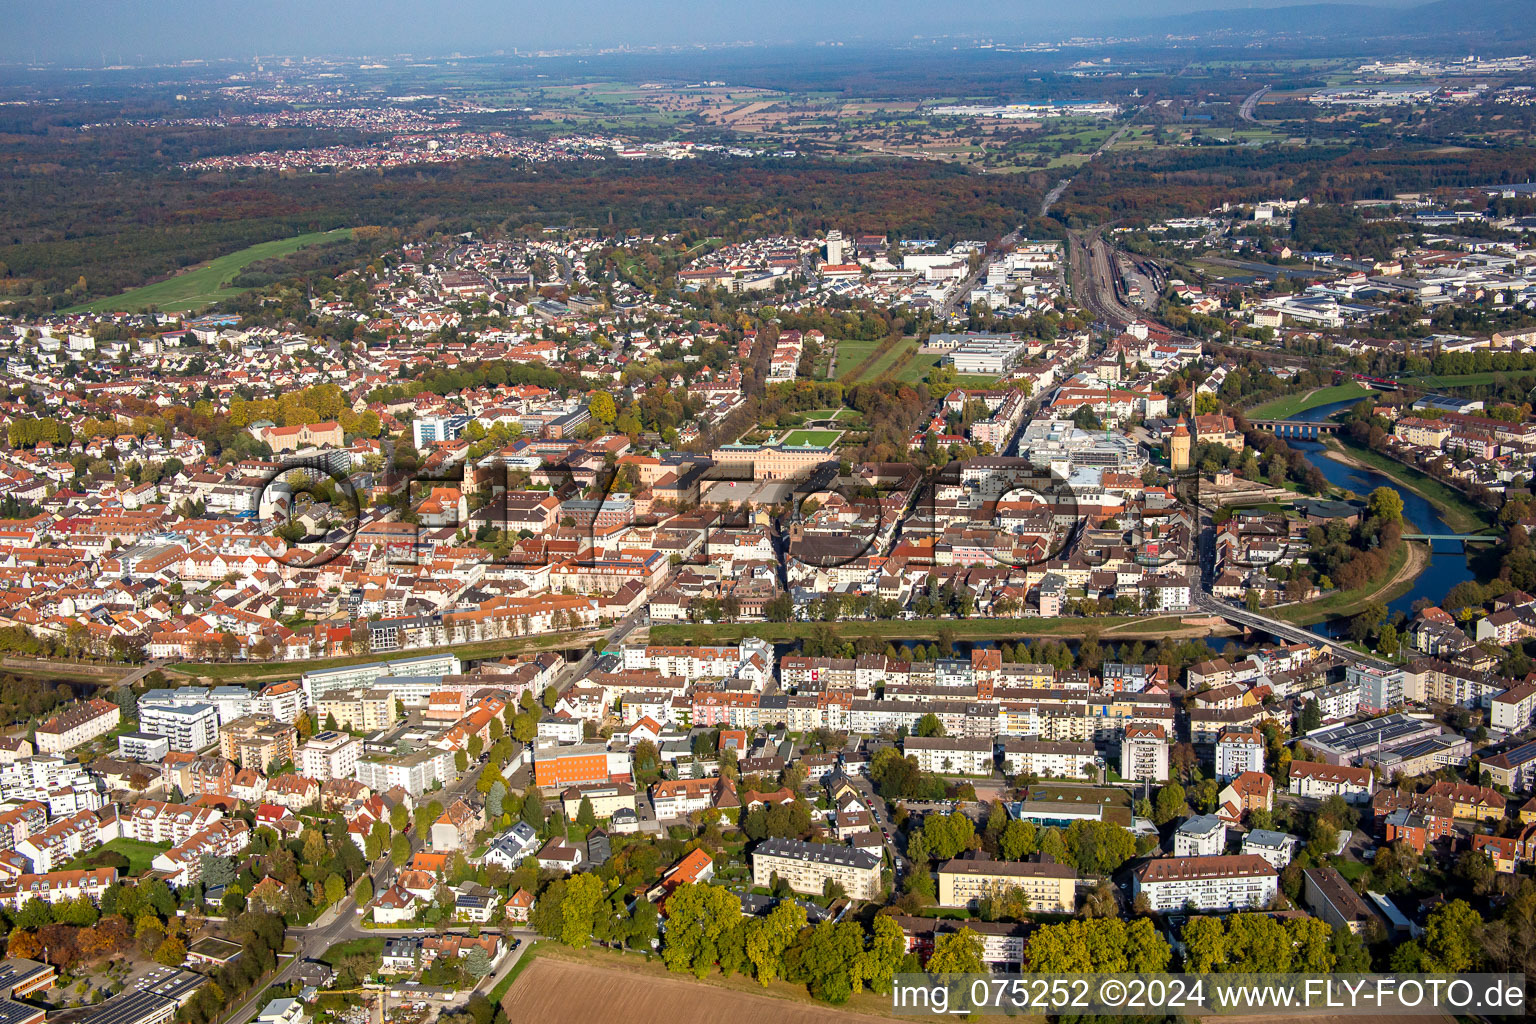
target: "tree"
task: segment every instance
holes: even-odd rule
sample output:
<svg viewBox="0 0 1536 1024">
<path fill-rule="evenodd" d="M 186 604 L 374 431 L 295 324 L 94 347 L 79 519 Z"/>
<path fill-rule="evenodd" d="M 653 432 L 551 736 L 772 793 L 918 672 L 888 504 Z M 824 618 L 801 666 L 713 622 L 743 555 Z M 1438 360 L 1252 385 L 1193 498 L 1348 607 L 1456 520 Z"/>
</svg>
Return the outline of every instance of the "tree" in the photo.
<svg viewBox="0 0 1536 1024">
<path fill-rule="evenodd" d="M 1478 962 L 1481 956 L 1480 936 L 1483 926 L 1482 918 L 1466 901 L 1458 899 L 1441 905 L 1431 912 L 1426 922 L 1423 940 L 1423 969 L 1430 972 L 1459 973 L 1471 970 Z"/>
<path fill-rule="evenodd" d="M 346 887 L 344 879 L 338 874 L 332 873 L 325 879 L 323 891 L 325 899 L 328 905 L 334 905 L 342 901 L 346 894 Z"/>
<path fill-rule="evenodd" d="M 577 948 L 585 948 L 589 943 L 593 933 L 595 917 L 604 895 L 602 880 L 594 873 L 575 875 L 568 880 L 561 909 L 562 923 L 559 937 L 563 944 Z"/>
<path fill-rule="evenodd" d="M 780 975 L 783 965 L 782 961 L 784 952 L 806 924 L 806 914 L 803 907 L 791 900 L 780 900 L 768 915 L 748 921 L 745 942 L 745 955 L 752 966 L 761 985 L 766 987 Z"/>
<path fill-rule="evenodd" d="M 187 953 L 185 944 L 178 938 L 174 936 L 168 936 L 159 944 L 154 953 L 154 958 L 156 962 L 169 967 L 179 967 L 184 963 Z"/>
<path fill-rule="evenodd" d="M 403 868 L 411 856 L 411 844 L 404 832 L 396 834 L 391 842 L 390 853 L 391 859 L 397 868 Z"/>
<path fill-rule="evenodd" d="M 366 907 L 371 901 L 373 897 L 373 887 L 370 877 L 366 874 L 358 880 L 354 890 L 354 898 L 358 907 Z"/>
<path fill-rule="evenodd" d="M 403 831 L 410 825 L 410 817 L 408 809 L 402 804 L 396 804 L 390 811 L 390 823 L 394 830 L 398 832 Z"/>
<path fill-rule="evenodd" d="M 943 737 L 945 733 L 944 726 L 938 717 L 931 712 L 922 716 L 916 724 L 915 735 L 921 738 Z"/>
<path fill-rule="evenodd" d="M 1227 962 L 1227 951 L 1225 931 L 1219 919 L 1210 917 L 1193 917 L 1184 928 L 1185 961 L 1184 970 L 1188 973 L 1209 973 L 1218 966 Z"/>
<path fill-rule="evenodd" d="M 1389 487 L 1383 486 L 1373 490 L 1368 498 L 1367 503 L 1370 514 L 1386 523 L 1401 523 L 1403 514 L 1403 499 L 1399 492 Z"/>
<path fill-rule="evenodd" d="M 689 971 L 701 980 L 718 958 L 721 938 L 734 922 L 740 920 L 740 901 L 736 895 L 723 887 L 706 884 L 688 883 L 678 887 L 667 900 L 668 922 L 661 956 L 669 970 L 676 972 Z"/>
<path fill-rule="evenodd" d="M 473 946 L 465 957 L 465 970 L 473 977 L 479 979 L 489 974 L 491 970 L 491 964 L 488 955 L 483 947 Z"/>
<path fill-rule="evenodd" d="M 1184 788 L 1177 783 L 1169 783 L 1158 790 L 1154 804 L 1154 823 L 1160 826 L 1188 813 L 1188 808 Z"/>
<path fill-rule="evenodd" d="M 895 974 L 899 971 L 906 949 L 906 938 L 899 925 L 888 916 L 878 915 L 873 920 L 873 934 L 860 972 L 873 992 L 883 995 L 889 991 Z"/>
<path fill-rule="evenodd" d="M 931 974 L 979 974 L 985 971 L 982 940 L 976 933 L 967 927 L 962 927 L 958 932 L 938 937 L 925 969 Z"/>
<path fill-rule="evenodd" d="M 1037 829 L 1033 822 L 1021 820 L 1011 820 L 1005 826 L 999 839 L 999 851 L 1004 859 L 1012 861 L 1020 860 L 1036 851 Z"/>
<path fill-rule="evenodd" d="M 593 806 L 589 797 L 583 796 L 577 811 L 576 822 L 589 829 L 596 826 L 596 818 Z"/>
</svg>

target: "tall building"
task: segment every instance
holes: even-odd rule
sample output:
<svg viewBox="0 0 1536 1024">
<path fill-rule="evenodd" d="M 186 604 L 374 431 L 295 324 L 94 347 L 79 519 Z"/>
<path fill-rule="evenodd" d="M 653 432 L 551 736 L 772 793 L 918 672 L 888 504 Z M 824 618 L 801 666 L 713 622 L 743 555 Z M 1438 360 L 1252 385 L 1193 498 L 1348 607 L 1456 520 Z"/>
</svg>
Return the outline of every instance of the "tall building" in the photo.
<svg viewBox="0 0 1536 1024">
<path fill-rule="evenodd" d="M 879 894 L 881 879 L 881 858 L 878 853 L 846 846 L 811 843 L 791 839 L 769 838 L 759 843 L 751 855 L 754 886 L 771 887 L 774 875 L 787 883 L 792 890 L 806 894 L 821 895 L 829 881 L 839 883 L 847 895 L 854 899 L 874 900 Z"/>
<path fill-rule="evenodd" d="M 844 239 L 840 230 L 834 229 L 828 231 L 826 238 L 826 263 L 833 265 L 842 265 L 844 261 Z"/>
<path fill-rule="evenodd" d="M 185 706 L 168 706 L 140 703 L 140 732 L 165 738 L 169 743 L 171 751 L 196 752 L 214 745 L 219 739 L 219 711 L 212 704 L 197 704 Z"/>
<path fill-rule="evenodd" d="M 1191 434 L 1181 419 L 1174 429 L 1169 440 L 1170 467 L 1175 472 L 1183 472 L 1188 470 L 1191 464 Z"/>
</svg>

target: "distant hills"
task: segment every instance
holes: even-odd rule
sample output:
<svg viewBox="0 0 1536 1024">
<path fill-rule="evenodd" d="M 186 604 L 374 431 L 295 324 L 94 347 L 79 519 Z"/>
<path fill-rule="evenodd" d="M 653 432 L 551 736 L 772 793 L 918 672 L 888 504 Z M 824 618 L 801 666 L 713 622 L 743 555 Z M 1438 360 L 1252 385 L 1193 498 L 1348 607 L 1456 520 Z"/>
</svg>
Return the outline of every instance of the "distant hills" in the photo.
<svg viewBox="0 0 1536 1024">
<path fill-rule="evenodd" d="M 1469 42 L 1513 42 L 1536 39 L 1536 5 L 1529 0 L 1434 0 L 1420 6 L 1400 8 L 1344 3 L 1318 3 L 1262 8 L 1232 8 L 1102 23 L 1101 31 L 1111 31 L 1117 35 L 1234 35 L 1352 38 L 1367 40 L 1432 37 L 1441 41 L 1469 37 Z"/>
</svg>

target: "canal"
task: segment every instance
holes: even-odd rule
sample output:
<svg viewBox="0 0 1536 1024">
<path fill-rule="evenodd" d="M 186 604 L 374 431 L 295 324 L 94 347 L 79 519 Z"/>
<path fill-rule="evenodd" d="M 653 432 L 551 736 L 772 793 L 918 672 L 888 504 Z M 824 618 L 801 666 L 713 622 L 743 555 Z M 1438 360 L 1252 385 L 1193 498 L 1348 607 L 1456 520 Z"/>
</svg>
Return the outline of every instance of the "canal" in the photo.
<svg viewBox="0 0 1536 1024">
<path fill-rule="evenodd" d="M 1432 504 L 1413 492 L 1400 487 L 1388 477 L 1374 470 L 1357 468 L 1331 459 L 1323 443 L 1286 439 L 1291 447 L 1299 451 L 1332 484 L 1352 491 L 1363 498 L 1378 487 L 1387 487 L 1399 493 L 1403 501 L 1405 523 L 1412 528 L 1405 531 L 1431 534 L 1454 534 L 1458 532 L 1446 523 Z M 1432 552 L 1429 564 L 1417 578 L 1412 589 L 1388 603 L 1388 616 L 1398 611 L 1411 616 L 1411 604 L 1423 597 L 1438 604 L 1452 587 L 1473 577 L 1463 545 L 1457 541 L 1430 541 Z M 1317 407 L 1289 418 L 1319 423 L 1353 406 L 1359 398 Z M 1312 626 L 1313 631 L 1339 633 L 1347 626 L 1346 619 L 1330 624 L 1322 623 Z"/>
</svg>

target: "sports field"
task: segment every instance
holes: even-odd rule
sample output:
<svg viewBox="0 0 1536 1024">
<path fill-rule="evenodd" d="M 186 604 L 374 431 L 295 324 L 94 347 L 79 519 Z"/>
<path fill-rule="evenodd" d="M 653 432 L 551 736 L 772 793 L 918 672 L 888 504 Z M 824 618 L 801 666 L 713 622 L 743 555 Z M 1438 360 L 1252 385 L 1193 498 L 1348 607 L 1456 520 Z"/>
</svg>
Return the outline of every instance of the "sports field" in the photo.
<svg viewBox="0 0 1536 1024">
<path fill-rule="evenodd" d="M 153 307 L 164 312 L 181 312 L 197 310 L 241 293 L 242 289 L 221 287 L 224 283 L 237 275 L 247 266 L 255 262 L 288 255 L 302 248 L 323 242 L 340 240 L 351 236 L 353 229 L 343 228 L 327 232 L 317 232 L 257 244 L 212 260 L 161 281 L 80 306 L 66 312 L 134 312 Z"/>
<path fill-rule="evenodd" d="M 841 431 L 816 429 L 801 429 L 788 432 L 779 442 L 786 447 L 831 447 L 841 435 Z"/>
</svg>

